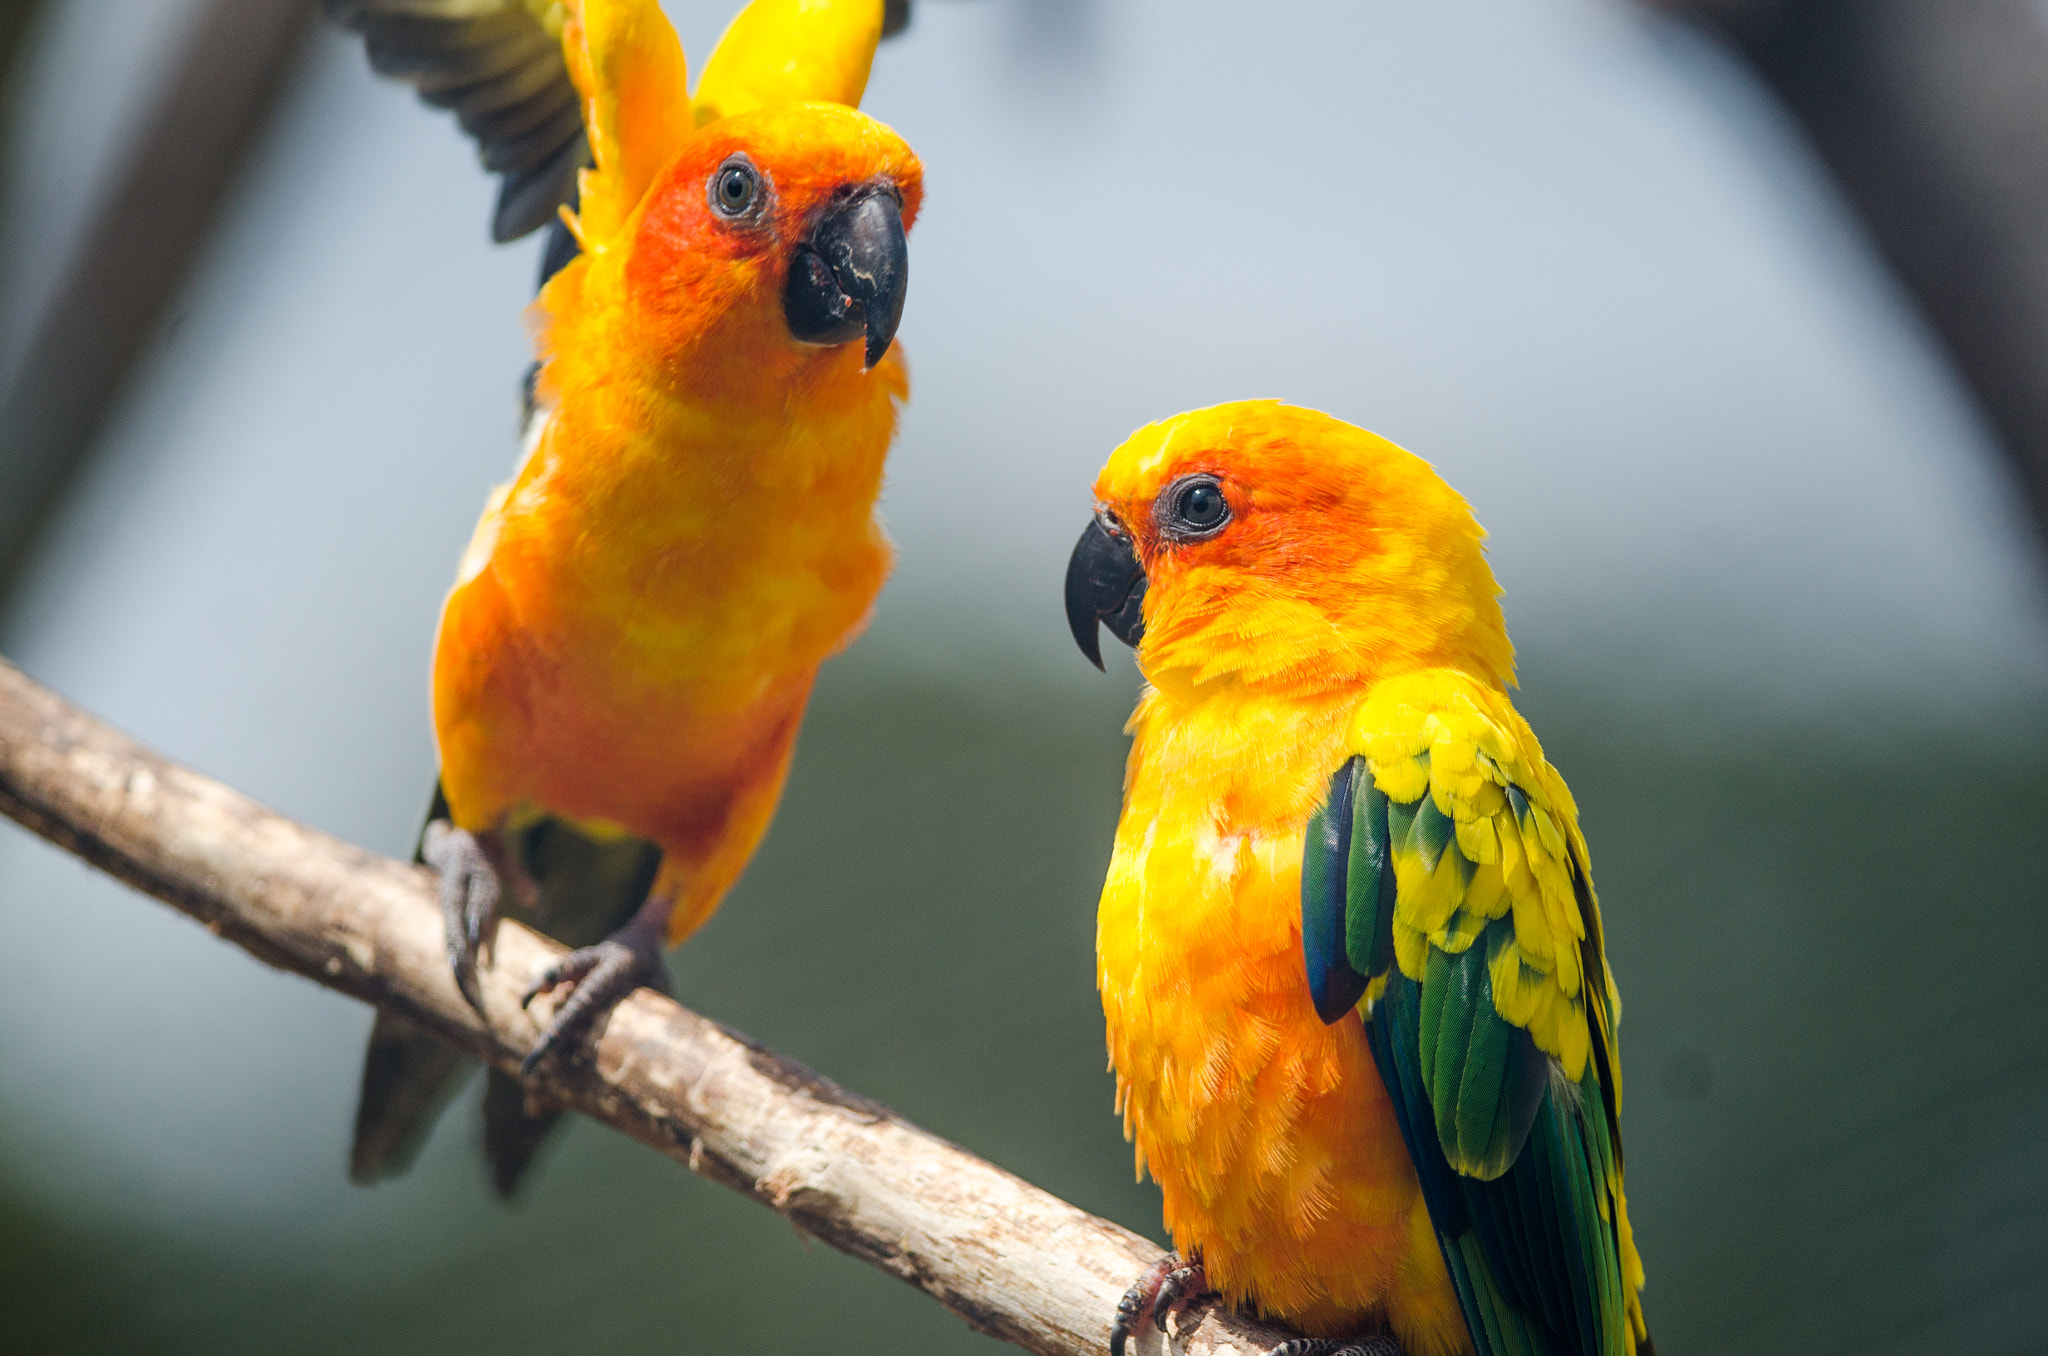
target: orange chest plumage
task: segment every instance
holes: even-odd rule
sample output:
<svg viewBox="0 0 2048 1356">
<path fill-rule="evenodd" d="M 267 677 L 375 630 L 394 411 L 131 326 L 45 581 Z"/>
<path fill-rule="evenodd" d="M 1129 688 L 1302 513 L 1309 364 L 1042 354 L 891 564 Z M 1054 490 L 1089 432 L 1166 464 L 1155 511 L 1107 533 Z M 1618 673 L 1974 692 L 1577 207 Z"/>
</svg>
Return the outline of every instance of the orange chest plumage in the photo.
<svg viewBox="0 0 2048 1356">
<path fill-rule="evenodd" d="M 1469 1341 L 1414 1174 L 1357 1017 L 1325 1026 L 1313 1010 L 1301 961 L 1299 883 L 1304 825 L 1338 764 L 1355 701 L 1208 701 L 1188 708 L 1150 692 L 1139 708 L 1124 812 L 1099 914 L 1098 975 L 1126 1130 L 1164 1195 L 1165 1219 L 1181 1249 L 1201 1248 L 1210 1282 L 1234 1302 L 1251 1304 L 1316 1336 L 1391 1328 L 1413 1353 L 1464 1351 Z"/>
<path fill-rule="evenodd" d="M 779 785 L 817 664 L 857 635 L 888 572 L 892 552 L 872 513 L 904 383 L 895 355 L 867 375 L 851 349 L 838 388 L 797 393 L 769 419 L 604 390 L 565 401 L 512 485 L 488 509 L 444 612 L 435 668 L 436 719 L 446 792 L 460 821 L 480 824 L 523 804 L 636 832 L 687 858 L 712 852 L 729 833 L 733 804 Z"/>
</svg>

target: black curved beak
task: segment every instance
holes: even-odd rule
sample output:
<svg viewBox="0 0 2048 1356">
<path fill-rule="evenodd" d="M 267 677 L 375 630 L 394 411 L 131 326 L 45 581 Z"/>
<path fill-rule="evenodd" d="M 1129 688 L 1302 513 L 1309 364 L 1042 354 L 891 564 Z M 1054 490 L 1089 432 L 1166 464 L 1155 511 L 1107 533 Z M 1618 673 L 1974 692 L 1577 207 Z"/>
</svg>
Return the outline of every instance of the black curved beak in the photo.
<svg viewBox="0 0 2048 1356">
<path fill-rule="evenodd" d="M 1148 581 L 1127 533 L 1109 528 L 1099 516 L 1083 533 L 1072 554 L 1065 582 L 1065 606 L 1072 634 L 1082 653 L 1099 669 L 1104 668 L 1099 646 L 1098 624 L 1107 625 L 1111 632 L 1134 649 L 1143 637 L 1142 605 Z"/>
<path fill-rule="evenodd" d="M 811 233 L 792 253 L 784 298 L 785 318 L 792 335 L 801 341 L 828 346 L 844 344 L 865 335 L 865 368 L 872 368 L 888 350 L 901 320 L 907 285 L 907 243 L 896 193 L 892 188 L 871 185 L 832 205 L 817 221 Z"/>
</svg>

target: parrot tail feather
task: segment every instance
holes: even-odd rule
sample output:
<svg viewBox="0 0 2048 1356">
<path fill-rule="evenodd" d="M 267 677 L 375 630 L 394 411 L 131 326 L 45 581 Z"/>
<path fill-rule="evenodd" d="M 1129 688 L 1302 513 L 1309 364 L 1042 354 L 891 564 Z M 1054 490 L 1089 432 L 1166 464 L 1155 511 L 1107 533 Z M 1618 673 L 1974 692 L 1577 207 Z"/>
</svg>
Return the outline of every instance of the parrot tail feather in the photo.
<svg viewBox="0 0 2048 1356">
<path fill-rule="evenodd" d="M 494 1068 L 488 1071 L 483 1103 L 483 1146 L 494 1188 L 501 1199 L 511 1201 L 525 1173 L 563 1113 L 558 1107 L 529 1107 L 527 1090 L 519 1080 Z"/>
<path fill-rule="evenodd" d="M 408 1169 L 444 1107 L 462 1087 L 474 1067 L 474 1061 L 436 1040 L 406 1019 L 389 1013 L 378 1013 L 366 1051 L 350 1160 L 350 1179 L 358 1185 L 369 1185 L 401 1175 Z"/>
</svg>

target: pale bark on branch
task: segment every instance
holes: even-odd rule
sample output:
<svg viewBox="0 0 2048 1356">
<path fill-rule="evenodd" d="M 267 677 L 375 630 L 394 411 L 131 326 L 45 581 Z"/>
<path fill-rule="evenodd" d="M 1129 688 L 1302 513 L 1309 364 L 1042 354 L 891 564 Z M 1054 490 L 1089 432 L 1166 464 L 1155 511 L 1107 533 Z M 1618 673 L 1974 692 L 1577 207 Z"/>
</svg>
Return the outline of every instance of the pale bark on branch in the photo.
<svg viewBox="0 0 2048 1356">
<path fill-rule="evenodd" d="M 537 1072 L 535 1093 L 604 1122 L 783 1215 L 797 1228 L 920 1288 L 979 1330 L 1047 1356 L 1102 1354 L 1118 1296 L 1161 1253 L 1153 1243 L 1036 1188 L 729 1029 L 643 989 L 613 1012 L 591 1057 Z M 488 1022 L 469 1009 L 451 982 L 431 877 L 422 869 L 376 855 L 277 815 L 227 786 L 172 763 L 85 714 L 0 660 L 0 810 L 67 851 L 194 918 L 266 962 L 410 1019 L 467 1053 L 514 1073 L 537 1033 L 518 996 L 562 949 L 512 922 L 499 928 L 493 964 L 481 977 Z M 1175 1324 L 1171 1349 L 1193 1356 L 1264 1353 L 1285 1336 L 1208 1305 Z M 1154 1354 L 1160 1341 L 1148 1333 L 1136 1350 Z"/>
</svg>

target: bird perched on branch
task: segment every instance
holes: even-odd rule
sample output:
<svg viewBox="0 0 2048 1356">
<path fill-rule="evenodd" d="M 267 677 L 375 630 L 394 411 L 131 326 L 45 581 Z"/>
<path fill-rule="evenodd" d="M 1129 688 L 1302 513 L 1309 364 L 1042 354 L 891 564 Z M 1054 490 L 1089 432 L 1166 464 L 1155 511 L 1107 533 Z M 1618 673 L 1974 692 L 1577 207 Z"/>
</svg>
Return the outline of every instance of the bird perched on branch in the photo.
<svg viewBox="0 0 2048 1356">
<path fill-rule="evenodd" d="M 1141 1325 L 1210 1290 L 1309 1333 L 1288 1355 L 1627 1356 L 1651 1351 L 1638 1294 L 1644 1281 L 1623 1198 L 1616 998 L 1574 800 L 1508 697 L 1514 663 L 1480 529 L 1467 504 L 1418 457 L 1333 417 L 1275 402 L 1245 402 L 1189 413 L 1142 429 L 1113 453 L 1095 486 L 1099 508 L 1071 560 L 1065 601 L 1077 643 L 1099 667 L 1098 624 L 1134 646 L 1148 685 L 1136 709 L 1124 804 L 1098 917 L 1098 976 L 1125 1130 L 1160 1187 L 1179 1255 L 1134 1286 L 1117 1313 L 1115 1351 Z"/>
<path fill-rule="evenodd" d="M 558 999 L 526 1067 L 566 1045 L 635 986 L 668 987 L 662 954 L 709 918 L 758 845 L 777 803 L 817 666 L 862 629 L 893 558 L 874 508 L 908 377 L 893 342 L 905 298 L 908 231 L 922 198 L 921 164 L 900 136 L 856 110 L 891 9 L 881 0 L 752 0 L 731 23 L 690 94 L 683 49 L 654 0 L 327 0 L 332 17 L 365 33 L 373 65 L 457 113 L 503 181 L 493 232 L 502 240 L 548 224 L 525 455 L 513 481 L 492 494 L 444 607 L 434 658 L 433 707 L 441 771 L 420 857 L 439 872 L 451 963 L 460 990 L 482 1011 L 477 972 L 502 906 L 576 948 L 526 995 Z M 403 1170 L 467 1063 L 400 1019 L 379 1017 L 366 1060 L 351 1172 L 361 1182 Z M 496 1071 L 485 1095 L 485 1145 L 499 1189 L 509 1194 L 554 1118 Z"/>
</svg>

